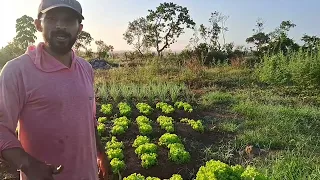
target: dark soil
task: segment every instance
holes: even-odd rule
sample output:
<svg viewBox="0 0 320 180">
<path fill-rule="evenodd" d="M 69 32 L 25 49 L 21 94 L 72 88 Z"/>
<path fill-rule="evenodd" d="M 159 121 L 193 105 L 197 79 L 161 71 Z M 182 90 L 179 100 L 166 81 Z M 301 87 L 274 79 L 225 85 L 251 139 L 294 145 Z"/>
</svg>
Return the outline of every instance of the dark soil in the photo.
<svg viewBox="0 0 320 180">
<path fill-rule="evenodd" d="M 140 135 L 138 127 L 135 123 L 135 118 L 140 115 L 143 115 L 136 109 L 132 107 L 133 111 L 132 115 L 130 119 L 133 123 L 125 134 L 117 136 L 118 140 L 123 142 L 125 146 L 124 150 L 126 169 L 120 174 L 125 177 L 133 173 L 139 173 L 147 177 L 147 176 L 158 177 L 162 179 L 169 179 L 174 174 L 179 174 L 186 180 L 194 178 L 199 169 L 205 162 L 203 159 L 203 149 L 213 145 L 219 145 L 223 139 L 223 141 L 227 141 L 233 136 L 224 132 L 220 132 L 212 128 L 213 124 L 204 122 L 206 127 L 205 133 L 201 133 L 193 130 L 191 126 L 179 122 L 181 118 L 187 118 L 196 120 L 205 118 L 205 116 L 220 119 L 227 115 L 219 113 L 209 112 L 195 112 L 189 113 L 182 110 L 177 110 L 172 114 L 162 114 L 159 110 L 155 110 L 149 117 L 152 121 L 153 131 L 152 135 L 148 135 L 153 143 L 157 144 L 159 137 L 167 132 L 161 129 L 156 120 L 158 116 L 163 115 L 173 117 L 175 121 L 175 133 L 182 139 L 187 151 L 189 151 L 191 158 L 190 162 L 181 165 L 171 162 L 168 158 L 168 149 L 158 146 L 158 164 L 148 169 L 143 168 L 141 165 L 141 161 L 135 153 L 135 149 L 132 145 L 137 135 Z M 108 130 L 112 128 L 112 122 L 107 123 Z M 116 116 L 109 118 L 116 118 L 118 113 L 117 108 L 114 108 Z M 98 117 L 103 117 L 104 115 L 98 111 Z M 97 110 L 100 110 L 100 105 L 98 105 Z M 117 174 L 116 176 L 112 179 L 117 179 Z M 229 116 L 224 118 L 230 118 Z"/>
<path fill-rule="evenodd" d="M 7 164 L 8 163 L 2 162 L 0 160 L 0 179 L 3 180 L 19 180 L 20 176 L 19 178 L 19 172 Z"/>
</svg>

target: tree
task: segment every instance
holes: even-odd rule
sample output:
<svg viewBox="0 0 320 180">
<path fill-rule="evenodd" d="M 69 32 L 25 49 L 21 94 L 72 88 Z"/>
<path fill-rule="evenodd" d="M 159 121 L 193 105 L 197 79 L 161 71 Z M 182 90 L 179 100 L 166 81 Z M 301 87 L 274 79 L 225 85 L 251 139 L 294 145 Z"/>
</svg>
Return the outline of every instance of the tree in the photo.
<svg viewBox="0 0 320 180">
<path fill-rule="evenodd" d="M 222 32 L 223 36 L 223 39 L 224 43 L 223 47 L 225 44 L 225 35 L 224 33 L 229 30 L 228 29 L 225 25 L 226 20 L 230 17 L 223 15 L 221 15 L 223 14 L 216 11 L 212 13 L 209 19 L 209 26 L 205 26 L 204 24 L 201 24 L 199 29 L 200 33 L 201 36 L 204 41 L 210 48 L 210 49 L 221 50 L 221 45 L 219 42 L 219 37 Z"/>
<path fill-rule="evenodd" d="M 26 49 L 29 45 L 35 42 L 36 38 L 35 34 L 36 32 L 36 28 L 33 23 L 34 21 L 34 19 L 33 18 L 26 15 L 24 15 L 16 20 L 16 33 L 17 33 L 14 39 L 15 43 L 16 41 L 18 45 L 21 49 Z"/>
<path fill-rule="evenodd" d="M 86 52 L 87 48 L 86 46 L 90 45 L 93 40 L 95 40 L 91 37 L 90 33 L 89 33 L 85 31 L 81 31 L 78 36 L 78 38 L 75 44 L 75 48 L 77 52 L 78 50 L 79 52 L 80 48 L 83 48 Z"/>
<path fill-rule="evenodd" d="M 180 6 L 171 2 L 170 3 L 164 2 L 159 5 L 155 10 L 148 10 L 149 14 L 146 18 L 148 22 L 148 30 L 147 37 L 148 41 L 152 46 L 156 48 L 159 57 L 163 50 L 170 47 L 184 32 L 185 27 L 188 28 L 194 28 L 195 22 L 191 18 L 189 14 L 189 10 L 185 7 Z"/>
<path fill-rule="evenodd" d="M 274 31 L 270 33 L 271 40 L 269 44 L 269 49 L 271 49 L 273 53 L 276 53 L 281 52 L 285 54 L 290 51 L 297 51 L 300 47 L 296 42 L 295 44 L 294 40 L 288 37 L 288 33 L 290 30 L 290 29 L 295 27 L 296 25 L 290 21 L 282 21 L 279 27 L 274 30 Z"/>
<path fill-rule="evenodd" d="M 137 50 L 142 56 L 144 55 L 144 51 L 148 50 L 149 46 L 150 46 L 147 39 L 148 25 L 146 18 L 142 17 L 141 17 L 131 22 L 130 21 L 126 32 L 122 35 L 124 36 L 124 40 L 126 40 L 128 45 L 133 45 L 136 51 Z"/>
<path fill-rule="evenodd" d="M 8 61 L 17 57 L 21 55 L 25 52 L 25 49 L 22 49 L 20 48 L 18 43 L 14 41 L 12 42 L 8 42 L 10 43 L 6 46 L 0 49 L 0 67 L 2 66 Z"/>
<path fill-rule="evenodd" d="M 23 54 L 26 50 L 29 45 L 35 42 L 36 38 L 35 34 L 36 32 L 36 28 L 33 23 L 34 19 L 26 15 L 24 15 L 16 20 L 16 35 L 11 42 L 8 43 L 8 45 L 0 49 L 0 66 L 3 66 L 6 62 Z"/>
<path fill-rule="evenodd" d="M 101 58 L 108 58 L 108 56 L 107 56 L 109 51 L 113 51 L 114 49 L 115 48 L 111 45 L 109 45 L 105 44 L 105 42 L 101 40 L 97 40 L 99 41 L 95 41 L 95 42 L 97 46 L 97 51 L 99 60 Z"/>
<path fill-rule="evenodd" d="M 256 28 L 258 29 L 253 29 L 254 34 L 252 36 L 247 38 L 246 41 L 248 43 L 253 43 L 255 45 L 257 52 L 263 53 L 261 48 L 269 43 L 270 39 L 270 36 L 264 32 L 263 33 L 264 27 L 264 22 L 259 18 L 256 22 Z"/>
<path fill-rule="evenodd" d="M 320 44 L 320 38 L 316 36 L 311 36 L 304 34 L 304 35 L 301 39 L 304 43 L 303 48 L 313 50 L 317 50 Z"/>
<path fill-rule="evenodd" d="M 92 49 L 88 49 L 88 47 L 85 52 L 85 57 L 89 58 L 89 59 L 93 58 L 93 53 Z"/>
</svg>

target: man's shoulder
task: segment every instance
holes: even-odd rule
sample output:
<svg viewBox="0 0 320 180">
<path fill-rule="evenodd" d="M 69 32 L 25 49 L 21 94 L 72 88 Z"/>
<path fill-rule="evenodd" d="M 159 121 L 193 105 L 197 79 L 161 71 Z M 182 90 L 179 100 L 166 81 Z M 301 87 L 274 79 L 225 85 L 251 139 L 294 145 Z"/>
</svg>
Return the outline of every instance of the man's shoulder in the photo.
<svg viewBox="0 0 320 180">
<path fill-rule="evenodd" d="M 26 68 L 28 63 L 32 62 L 30 60 L 30 59 L 29 55 L 25 54 L 23 54 L 10 60 L 6 62 L 2 68 L 0 68 L 3 74 L 3 72 L 5 72 L 18 73 L 22 68 Z"/>
<path fill-rule="evenodd" d="M 77 59 L 80 64 L 84 66 L 85 66 L 85 68 L 91 71 L 92 71 L 92 66 L 88 61 L 81 57 L 77 56 Z"/>
</svg>

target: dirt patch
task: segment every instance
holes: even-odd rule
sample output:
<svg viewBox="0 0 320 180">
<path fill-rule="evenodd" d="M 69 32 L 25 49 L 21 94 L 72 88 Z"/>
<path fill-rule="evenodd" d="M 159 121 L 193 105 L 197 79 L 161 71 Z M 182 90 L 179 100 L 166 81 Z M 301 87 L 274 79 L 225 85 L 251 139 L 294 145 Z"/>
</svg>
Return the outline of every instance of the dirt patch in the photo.
<svg viewBox="0 0 320 180">
<path fill-rule="evenodd" d="M 19 180 L 20 176 L 19 177 L 19 172 L 6 163 L 0 161 L 0 179 L 3 180 Z"/>
</svg>

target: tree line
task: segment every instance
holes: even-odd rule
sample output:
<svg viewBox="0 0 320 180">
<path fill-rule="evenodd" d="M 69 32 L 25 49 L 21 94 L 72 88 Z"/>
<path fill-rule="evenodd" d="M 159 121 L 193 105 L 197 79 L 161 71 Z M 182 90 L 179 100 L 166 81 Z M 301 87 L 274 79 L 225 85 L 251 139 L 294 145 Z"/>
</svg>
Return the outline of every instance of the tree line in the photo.
<svg viewBox="0 0 320 180">
<path fill-rule="evenodd" d="M 251 36 L 246 39 L 246 43 L 253 45 L 250 49 L 240 46 L 236 46 L 233 42 L 227 43 L 225 39 L 225 34 L 228 30 L 226 23 L 229 17 L 217 11 L 211 13 L 207 23 L 198 25 L 189 14 L 188 8 L 171 2 L 163 2 L 153 10 L 149 9 L 146 17 L 139 17 L 128 23 L 128 27 L 123 34 L 123 38 L 133 49 L 133 53 L 139 58 L 148 57 L 152 51 L 155 51 L 157 56 L 162 57 L 165 50 L 169 49 L 172 44 L 176 43 L 180 36 L 188 29 L 194 31 L 187 46 L 180 54 L 185 58 L 195 58 L 205 65 L 214 64 L 218 62 L 229 61 L 233 58 L 240 57 L 250 54 L 254 57 L 256 63 L 266 54 L 275 54 L 280 52 L 285 54 L 289 52 L 301 50 L 306 51 L 318 51 L 319 37 L 305 34 L 301 39 L 303 43 L 302 45 L 297 44 L 293 39 L 288 36 L 288 32 L 297 25 L 290 21 L 283 21 L 272 32 L 264 32 L 264 23 L 262 19 L 257 20 Z M 16 37 L 6 46 L 0 49 L 0 64 L 23 53 L 28 45 L 34 43 L 36 39 L 35 34 L 36 30 L 33 24 L 33 19 L 26 15 L 16 20 Z M 94 40 L 89 32 L 84 31 L 80 33 L 74 48 L 82 55 L 88 58 L 108 58 L 110 52 L 114 50 L 113 45 L 107 45 L 103 40 Z M 94 41 L 97 46 L 96 53 L 88 46 Z"/>
</svg>

